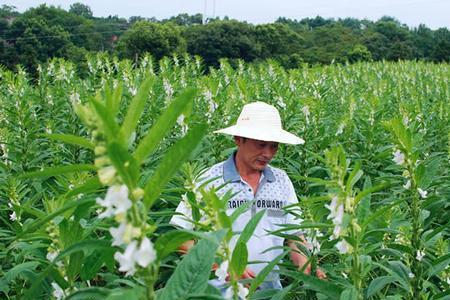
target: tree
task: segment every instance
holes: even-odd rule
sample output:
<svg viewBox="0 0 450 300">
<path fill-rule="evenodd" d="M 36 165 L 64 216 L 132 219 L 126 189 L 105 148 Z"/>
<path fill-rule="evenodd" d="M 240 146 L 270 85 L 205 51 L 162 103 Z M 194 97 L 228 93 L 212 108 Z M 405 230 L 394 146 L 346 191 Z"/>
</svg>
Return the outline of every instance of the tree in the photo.
<svg viewBox="0 0 450 300">
<path fill-rule="evenodd" d="M 446 28 L 439 28 L 434 34 L 434 43 L 435 45 L 431 55 L 432 59 L 439 62 L 445 61 L 450 62 L 450 31 Z"/>
<path fill-rule="evenodd" d="M 139 21 L 134 23 L 130 29 L 126 31 L 120 39 L 117 47 L 117 51 L 120 57 L 136 59 L 146 52 L 151 53 L 155 59 L 159 60 L 164 56 L 174 53 L 180 53 L 186 51 L 186 43 L 181 35 L 181 31 L 179 27 L 171 23 L 164 24 L 154 23 L 146 21 Z"/>
<path fill-rule="evenodd" d="M 369 50 L 375 60 L 384 59 L 390 60 L 411 59 L 413 58 L 414 49 L 412 36 L 408 28 L 394 19 L 386 17 L 383 17 L 367 30 L 364 39 L 364 44 Z"/>
<path fill-rule="evenodd" d="M 48 58 L 57 57 L 63 57 L 68 58 L 68 51 L 73 45 L 69 39 L 68 33 L 63 30 L 60 26 L 50 26 L 41 20 L 36 19 L 32 19 L 28 21 L 22 35 L 16 39 L 15 46 L 18 56 L 18 62 L 31 70 L 39 63 L 46 62 Z"/>
<path fill-rule="evenodd" d="M 348 53 L 347 57 L 349 62 L 365 61 L 369 61 L 372 60 L 372 57 L 370 52 L 364 45 L 358 44 L 353 47 L 353 49 Z"/>
<path fill-rule="evenodd" d="M 422 23 L 417 29 L 413 30 L 412 35 L 413 35 L 414 51 L 414 56 L 421 59 L 427 59 L 427 60 L 431 58 L 434 47 L 434 35 L 432 30 L 427 27 Z"/>
<path fill-rule="evenodd" d="M 202 14 L 189 15 L 185 13 L 183 13 L 171 18 L 163 20 L 162 22 L 172 22 L 178 25 L 183 26 L 190 26 L 196 24 L 202 24 Z"/>
<path fill-rule="evenodd" d="M 73 3 L 70 7 L 69 12 L 86 18 L 91 18 L 94 16 L 90 7 L 82 3 L 76 2 L 78 3 Z"/>
<path fill-rule="evenodd" d="M 348 60 L 348 56 L 356 45 L 360 43 L 358 36 L 355 35 L 351 29 L 336 23 L 336 24 L 319 27 L 311 31 L 304 33 L 305 41 L 305 46 L 302 52 L 302 57 L 309 63 L 318 63 L 327 64 L 332 62 L 332 61 L 344 63 Z"/>
<path fill-rule="evenodd" d="M 284 24 L 278 23 L 273 24 L 268 24 L 260 25 L 256 26 L 256 38 L 257 42 L 261 45 L 261 51 L 260 58 L 264 59 L 271 57 L 275 58 L 282 55 L 287 56 L 292 55 L 290 54 L 298 53 L 304 43 L 304 39 L 297 33 Z"/>
<path fill-rule="evenodd" d="M 233 21 L 216 21 L 200 26 L 194 26 L 188 27 L 185 31 L 185 36 L 187 43 L 187 48 L 189 53 L 203 57 L 205 64 L 212 66 L 218 66 L 220 58 L 241 59 L 245 61 L 251 61 L 259 57 L 260 51 L 260 47 L 256 41 L 255 36 L 255 26 L 246 23 L 232 20 Z"/>
</svg>

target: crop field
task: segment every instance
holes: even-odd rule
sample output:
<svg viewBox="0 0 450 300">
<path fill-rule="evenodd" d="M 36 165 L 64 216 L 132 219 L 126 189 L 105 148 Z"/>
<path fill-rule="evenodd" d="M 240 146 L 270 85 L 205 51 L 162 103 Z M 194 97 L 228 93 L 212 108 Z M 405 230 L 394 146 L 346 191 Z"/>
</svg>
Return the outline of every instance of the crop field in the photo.
<svg viewBox="0 0 450 300">
<path fill-rule="evenodd" d="M 235 299 L 450 299 L 450 65 L 419 62 L 379 62 L 307 67 L 287 71 L 271 61 L 258 64 L 237 63 L 235 68 L 223 60 L 218 69 L 205 70 L 199 57 L 179 56 L 154 62 L 150 56 L 143 57 L 137 66 L 128 60 L 121 61 L 100 54 L 89 57 L 84 71 L 77 71 L 74 64 L 63 60 L 54 60 L 39 67 L 36 73 L 0 71 L 0 299 L 223 299 L 220 292 L 207 283 L 219 273 L 210 269 L 214 262 L 230 274 L 226 297 Z M 236 146 L 230 137 L 214 134 L 215 130 L 234 124 L 244 103 L 263 100 L 280 110 L 284 128 L 306 140 L 302 146 L 281 145 L 271 164 L 286 171 L 294 184 L 299 203 L 285 210 L 296 216 L 297 222 L 269 234 L 289 237 L 289 232 L 302 230 L 307 241 L 300 249 L 308 256 L 313 271 L 319 267 L 328 275 L 325 281 L 294 267 L 285 251 L 253 279 L 242 282 L 239 277 L 248 263 L 246 243 L 262 214 L 247 225 L 235 247 L 230 247 L 233 236 L 231 225 L 236 216 L 226 214 L 227 199 L 196 185 L 202 170 L 228 158 Z M 193 211 L 195 231 L 179 230 L 168 223 L 180 201 L 186 201 Z M 260 291 L 258 287 L 272 268 L 278 268 L 284 289 Z M 186 254 L 178 253 L 179 244 L 191 239 L 196 239 L 195 247 Z"/>
</svg>

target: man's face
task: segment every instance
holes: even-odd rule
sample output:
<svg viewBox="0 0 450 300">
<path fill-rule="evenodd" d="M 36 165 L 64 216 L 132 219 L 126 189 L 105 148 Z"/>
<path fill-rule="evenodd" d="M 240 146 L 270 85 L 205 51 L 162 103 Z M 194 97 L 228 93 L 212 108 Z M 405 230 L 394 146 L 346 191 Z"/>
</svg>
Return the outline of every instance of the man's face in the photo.
<svg viewBox="0 0 450 300">
<path fill-rule="evenodd" d="M 235 142 L 238 147 L 238 156 L 241 162 L 248 168 L 252 170 L 262 171 L 272 159 L 276 153 L 278 149 L 278 142 L 271 142 L 239 137 L 235 137 Z"/>
</svg>

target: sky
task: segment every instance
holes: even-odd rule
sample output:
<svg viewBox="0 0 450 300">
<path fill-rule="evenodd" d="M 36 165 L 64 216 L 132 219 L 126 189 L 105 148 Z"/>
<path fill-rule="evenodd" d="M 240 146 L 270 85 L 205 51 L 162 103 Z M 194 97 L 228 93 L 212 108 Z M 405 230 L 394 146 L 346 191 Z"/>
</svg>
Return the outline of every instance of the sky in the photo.
<svg viewBox="0 0 450 300">
<path fill-rule="evenodd" d="M 153 17 L 160 19 L 167 18 L 182 13 L 194 14 L 202 13 L 210 17 L 222 17 L 227 16 L 231 18 L 256 24 L 271 23 L 279 17 L 284 17 L 299 20 L 303 18 L 319 16 L 326 18 L 340 18 L 351 17 L 362 19 L 376 20 L 385 15 L 393 17 L 410 27 L 416 27 L 421 23 L 432 29 L 443 27 L 450 28 L 450 0 L 157 0 L 78 0 L 74 1 L 52 0 L 1 0 L 0 4 L 14 5 L 20 13 L 31 7 L 35 7 L 43 3 L 50 5 L 59 6 L 67 11 L 72 3 L 79 2 L 84 3 L 92 9 L 94 16 L 101 17 L 112 15 L 127 18 L 134 16 L 139 16 L 148 18 Z"/>
</svg>

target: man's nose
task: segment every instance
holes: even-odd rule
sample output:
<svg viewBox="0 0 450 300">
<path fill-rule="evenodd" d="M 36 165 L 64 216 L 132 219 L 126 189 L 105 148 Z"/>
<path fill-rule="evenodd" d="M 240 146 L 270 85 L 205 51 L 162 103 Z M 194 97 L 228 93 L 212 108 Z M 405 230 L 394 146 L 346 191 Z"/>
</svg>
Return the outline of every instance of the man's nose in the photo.
<svg viewBox="0 0 450 300">
<path fill-rule="evenodd" d="M 277 150 L 275 150 L 271 147 L 270 146 L 266 146 L 265 148 L 264 146 L 263 152 L 263 156 L 268 159 L 271 159 L 274 155 L 276 151 Z"/>
</svg>

